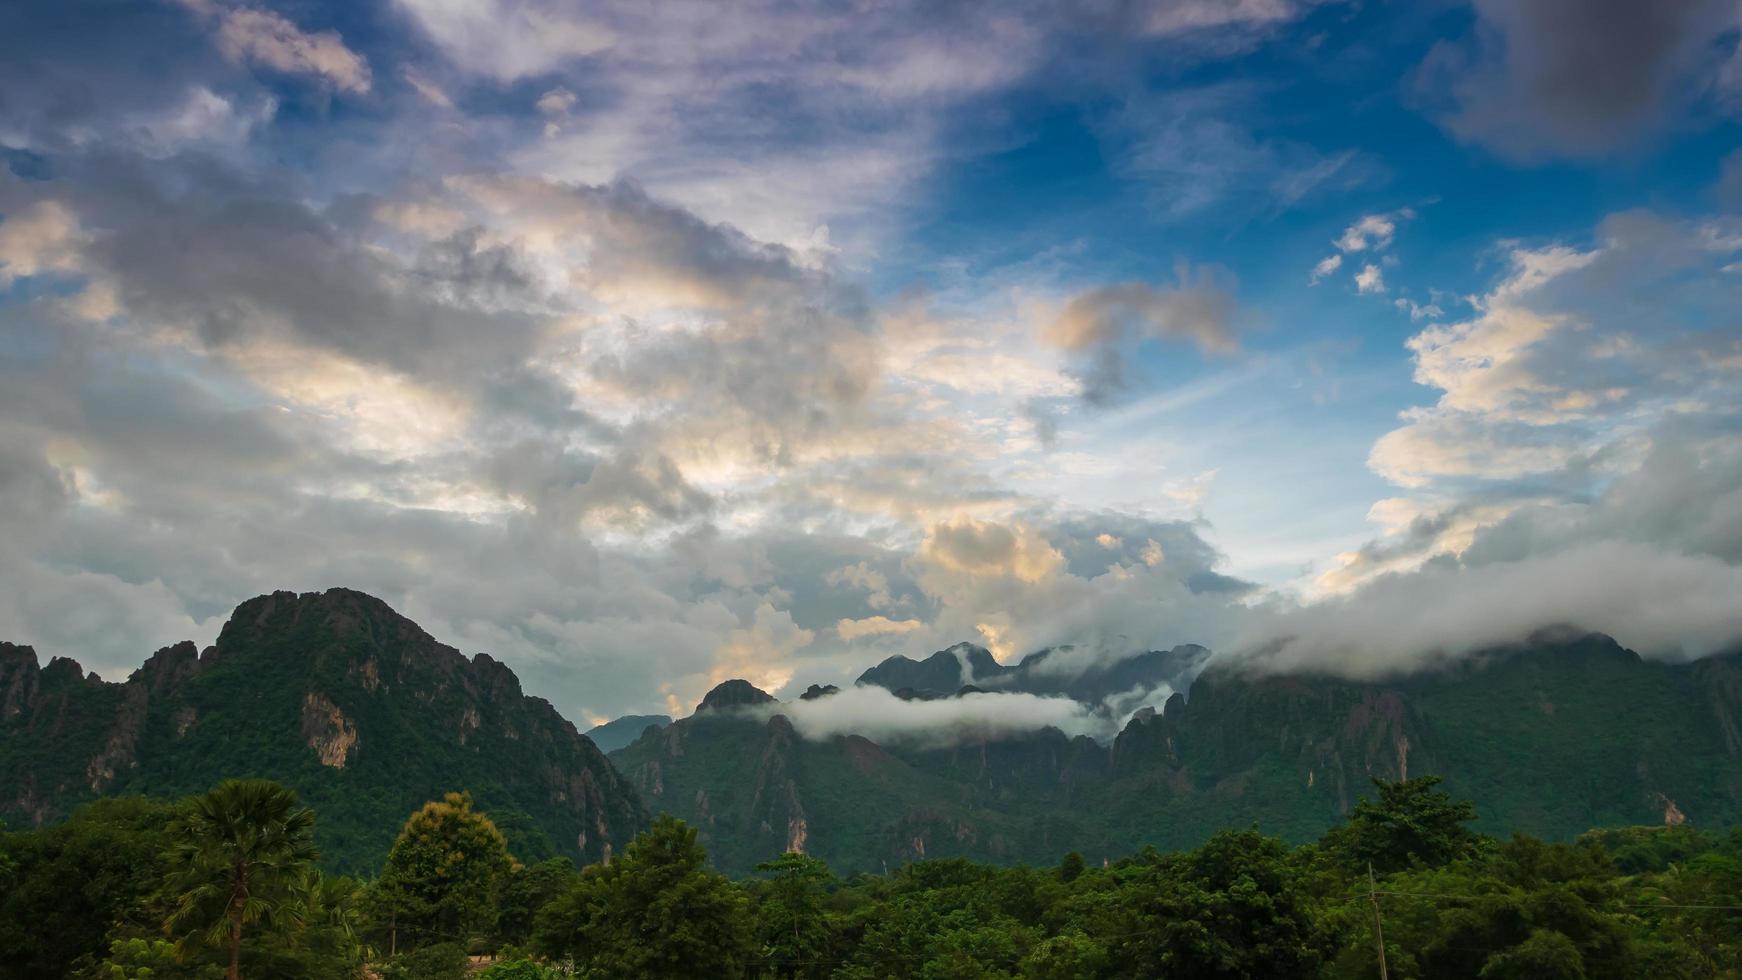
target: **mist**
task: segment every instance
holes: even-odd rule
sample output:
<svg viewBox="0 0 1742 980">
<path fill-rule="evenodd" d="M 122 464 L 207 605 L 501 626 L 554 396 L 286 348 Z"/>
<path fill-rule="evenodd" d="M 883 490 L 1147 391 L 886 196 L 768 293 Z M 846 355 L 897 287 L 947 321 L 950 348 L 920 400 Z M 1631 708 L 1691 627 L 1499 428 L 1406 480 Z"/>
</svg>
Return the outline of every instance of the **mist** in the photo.
<svg viewBox="0 0 1742 980">
<path fill-rule="evenodd" d="M 1644 656 L 1667 660 L 1693 659 L 1731 650 L 1742 638 L 1742 569 L 1710 556 L 1670 552 L 1637 542 L 1607 541 L 1578 546 L 1549 555 L 1478 565 L 1430 564 L 1417 572 L 1380 577 L 1351 595 L 1282 610 L 1256 611 L 1229 656 L 1270 672 L 1325 671 L 1356 678 L 1371 678 L 1423 669 L 1486 648 L 1521 641 L 1540 628 L 1563 626 L 1604 633 Z"/>
<path fill-rule="evenodd" d="M 823 698 L 765 705 L 751 710 L 765 718 L 784 714 L 802 737 L 816 741 L 844 735 L 859 735 L 879 743 L 938 748 L 964 741 L 995 740 L 1055 728 L 1071 737 L 1085 735 L 1103 741 L 1117 734 L 1123 718 L 1065 697 L 983 692 L 936 700 L 904 700 L 881 688 L 868 686 L 847 689 Z"/>
</svg>

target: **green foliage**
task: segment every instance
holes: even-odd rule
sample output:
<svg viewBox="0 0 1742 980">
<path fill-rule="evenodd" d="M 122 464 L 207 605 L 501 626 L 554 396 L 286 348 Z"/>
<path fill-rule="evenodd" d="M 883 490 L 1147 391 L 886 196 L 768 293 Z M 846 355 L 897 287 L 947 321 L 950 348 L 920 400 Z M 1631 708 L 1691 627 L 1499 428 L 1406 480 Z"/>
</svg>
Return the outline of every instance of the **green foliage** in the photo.
<svg viewBox="0 0 1742 980">
<path fill-rule="evenodd" d="M 1398 871 L 1414 866 L 1435 867 L 1475 853 L 1481 839 L 1464 825 L 1477 819 L 1473 805 L 1434 788 L 1443 781 L 1435 775 L 1393 782 L 1376 779 L 1371 780 L 1378 793 L 1378 800 L 1359 799 L 1347 823 L 1326 835 L 1327 849 L 1341 856 L 1358 872 L 1370 865 L 1380 872 Z"/>
<path fill-rule="evenodd" d="M 228 946 L 231 980 L 238 978 L 243 930 L 254 925 L 283 926 L 283 916 L 296 920 L 306 911 L 306 881 L 317 854 L 313 846 L 314 813 L 300 805 L 292 792 L 267 780 L 230 780 L 191 800 L 171 829 L 170 888 L 178 898 L 164 925 L 166 931 L 182 933 L 184 945 Z"/>
<path fill-rule="evenodd" d="M 629 980 L 739 975 L 751 959 L 749 905 L 742 891 L 725 877 L 706 869 L 706 856 L 692 828 L 671 817 L 660 817 L 628 846 L 617 861 L 584 869 L 574 888 L 554 901 L 540 917 L 535 942 L 547 957 L 573 959 L 579 976 Z"/>
<path fill-rule="evenodd" d="M 395 957 L 379 969 L 384 980 L 466 980 L 469 959 L 465 947 L 459 943 L 445 942 L 432 944 Z"/>
<path fill-rule="evenodd" d="M 504 946 L 526 946 L 531 942 L 537 914 L 546 905 L 573 886 L 578 872 L 568 858 L 553 858 L 531 866 L 516 866 L 501 884 L 497 904 L 496 938 Z"/>
<path fill-rule="evenodd" d="M 79 958 L 96 956 L 106 949 L 109 931 L 118 922 L 136 922 L 143 928 L 157 926 L 157 921 L 147 922 L 143 907 L 162 882 L 166 870 L 161 857 L 171 844 L 166 829 L 176 811 L 170 804 L 133 797 L 119 797 L 88 804 L 63 823 L 36 831 L 0 833 L 0 848 L 13 864 L 11 885 L 0 891 L 0 978 L 7 980 L 57 980 L 68 975 Z"/>
<path fill-rule="evenodd" d="M 758 963 L 776 976 L 794 978 L 824 977 L 833 954 L 831 932 L 824 903 L 825 892 L 834 884 L 834 877 L 825 862 L 796 853 L 789 853 L 776 860 L 759 865 L 757 870 L 769 876 L 759 895 L 756 918 L 760 951 Z"/>
<path fill-rule="evenodd" d="M 1593 832 L 1568 845 L 1520 835 L 1501 843 L 1465 832 L 1466 808 L 1423 780 L 1389 785 L 1317 845 L 1294 847 L 1253 830 L 1218 833 L 1196 849 L 1167 853 L 1150 848 L 1102 867 L 1068 856 L 1054 868 L 994 867 L 957 857 L 915 862 L 886 875 L 837 876 L 817 858 L 791 852 L 761 865 L 755 877 L 736 883 L 710 870 L 694 829 L 664 816 L 611 863 L 576 871 L 562 859 L 514 868 L 491 824 L 458 796 L 435 802 L 408 821 L 399 872 L 430 867 L 432 909 L 457 881 L 489 897 L 482 912 L 459 906 L 451 923 L 482 915 L 449 936 L 430 926 L 394 956 L 364 948 L 358 936 L 379 935 L 400 906 L 381 903 L 382 887 L 319 874 L 303 860 L 284 858 L 302 810 L 281 786 L 225 787 L 175 806 L 120 799 L 89 807 L 59 827 L 0 835 L 0 851 L 13 862 L 13 888 L 0 896 L 6 942 L 0 973 L 5 980 L 216 980 L 227 972 L 230 948 L 165 942 L 159 923 L 180 918 L 190 892 L 212 891 L 192 906 L 228 925 L 224 885 L 238 855 L 268 908 L 249 920 L 237 953 L 240 975 L 255 980 L 552 980 L 557 977 L 882 980 L 889 977 L 974 980 L 1118 980 L 1153 977 L 1374 979 L 1374 902 L 1383 917 L 1389 975 L 1397 980 L 1555 980 L 1638 977 L 1703 980 L 1742 977 L 1742 835 L 1664 827 Z M 467 942 L 481 937 L 503 945 L 498 962 L 469 973 Z M 530 929 L 538 956 L 520 953 L 512 936 Z M 1366 876 L 1367 854 L 1399 869 Z"/>
<path fill-rule="evenodd" d="M 1332 951 L 1332 937 L 1306 888 L 1305 876 L 1290 859 L 1286 844 L 1251 831 L 1219 833 L 1197 851 L 1123 867 L 1110 881 L 1116 889 L 1089 892 L 1074 911 L 1085 932 L 1105 938 L 1114 971 L 1122 975 L 1185 975 L 1201 977 L 1294 977 L 1311 975 Z"/>
<path fill-rule="evenodd" d="M 370 898 L 376 919 L 385 921 L 393 934 L 390 943 L 401 950 L 434 943 L 457 942 L 464 948 L 494 929 L 499 892 L 515 866 L 504 839 L 488 816 L 473 811 L 470 794 L 449 792 L 442 800 L 429 802 L 406 821 Z"/>
<path fill-rule="evenodd" d="M 495 963 L 476 974 L 476 980 L 560 980 L 561 975 L 557 970 L 527 959 L 512 959 Z"/>
<path fill-rule="evenodd" d="M 451 789 L 464 788 L 497 820 L 515 854 L 529 863 L 564 854 L 577 861 L 599 860 L 607 847 L 620 849 L 648 819 L 631 789 L 590 743 L 542 699 L 525 697 L 508 669 L 488 658 L 465 658 L 370 596 L 336 588 L 320 594 L 262 596 L 240 606 L 205 659 L 188 644 L 155 658 L 124 684 L 99 683 L 69 660 L 55 660 L 38 673 L 40 688 L 18 716 L 0 719 L 0 816 L 14 827 L 59 820 L 96 794 L 141 793 L 170 799 L 202 792 L 226 777 L 267 777 L 288 786 L 321 815 L 316 841 L 324 871 L 355 876 L 377 874 L 407 813 Z M 355 736 L 340 767 L 311 747 L 311 732 Z M 584 801 L 564 791 L 584 777 L 593 789 Z M 89 775 L 98 762 L 114 774 L 107 783 Z M 123 760 L 103 756 L 111 744 L 126 746 Z"/>
<path fill-rule="evenodd" d="M 108 956 L 99 964 L 80 973 L 81 980 L 220 980 L 224 975 L 224 969 L 214 963 L 190 963 L 179 954 L 176 944 L 160 939 L 116 939 L 110 944 Z"/>
<path fill-rule="evenodd" d="M 1535 929 L 1523 943 L 1490 956 L 1477 976 L 1482 980 L 1585 980 L 1587 975 L 1582 954 L 1572 940 L 1563 934 L 1546 929 Z"/>
</svg>

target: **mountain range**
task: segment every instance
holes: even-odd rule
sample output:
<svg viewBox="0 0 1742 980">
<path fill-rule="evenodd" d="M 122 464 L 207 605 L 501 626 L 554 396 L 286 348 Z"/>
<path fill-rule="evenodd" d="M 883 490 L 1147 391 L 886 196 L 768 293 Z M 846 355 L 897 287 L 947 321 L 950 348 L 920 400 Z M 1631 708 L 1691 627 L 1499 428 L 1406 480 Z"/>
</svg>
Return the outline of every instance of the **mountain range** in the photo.
<svg viewBox="0 0 1742 980">
<path fill-rule="evenodd" d="M 1603 636 L 1559 629 L 1410 675 L 1363 681 L 1321 674 L 1266 674 L 1190 645 L 1085 666 L 1065 647 L 1003 665 L 985 649 L 964 643 L 921 660 L 895 656 L 864 672 L 858 683 L 916 700 L 949 701 L 1005 691 L 1078 701 L 1103 715 L 1131 691 L 1162 705 L 1139 710 L 1106 741 L 1049 728 L 996 735 L 967 728 L 918 739 L 802 734 L 793 708 L 740 679 L 718 684 L 689 717 L 629 716 L 582 734 L 546 701 L 524 694 L 512 670 L 484 654 L 466 658 L 371 596 L 338 588 L 322 593 L 273 593 L 241 604 L 206 651 L 186 642 L 157 651 L 123 683 L 105 682 L 64 657 L 42 665 L 31 648 L 0 643 L 0 818 L 17 827 L 59 820 L 82 801 L 114 793 L 189 794 L 236 775 L 283 780 L 317 808 L 324 863 L 338 871 L 373 873 L 407 815 L 425 800 L 463 788 L 499 823 L 522 861 L 563 853 L 582 862 L 605 859 L 663 810 L 694 823 L 719 867 L 740 874 L 787 850 L 805 850 L 844 871 L 879 870 L 918 858 L 961 855 L 998 862 L 1050 863 L 1072 849 L 1096 861 L 1145 846 L 1191 846 L 1219 828 L 1253 826 L 1291 840 L 1310 840 L 1344 815 L 1373 778 L 1439 773 L 1454 793 L 1475 801 L 1483 829 L 1566 838 L 1594 826 L 1691 822 L 1717 828 L 1742 821 L 1742 654 L 1676 664 L 1645 660 Z M 828 712 L 838 689 L 814 685 L 800 697 L 807 709 Z"/>
<path fill-rule="evenodd" d="M 380 600 L 356 591 L 332 589 L 322 593 L 277 592 L 247 601 L 234 611 L 212 647 L 200 652 L 188 641 L 156 651 L 125 682 L 107 683 L 64 657 L 41 666 L 32 648 L 0 643 L 0 818 L 17 827 L 61 819 L 77 804 L 100 795 L 127 793 L 172 796 L 203 791 L 226 777 L 268 777 L 289 785 L 318 812 L 317 842 L 329 869 L 357 873 L 376 872 L 405 819 L 427 800 L 464 788 L 494 817 L 522 861 L 561 854 L 596 862 L 625 844 L 649 819 L 637 796 L 597 748 L 545 700 L 524 694 L 512 670 L 484 654 L 469 658 L 438 642 Z"/>
<path fill-rule="evenodd" d="M 1474 800 L 1483 830 L 1567 839 L 1591 827 L 1691 822 L 1722 828 L 1742 821 L 1742 655 L 1682 664 L 1646 661 L 1602 635 L 1553 630 L 1431 671 L 1383 680 L 1355 681 L 1327 675 L 1266 675 L 1212 662 L 1159 710 L 1141 709 L 1108 745 L 1052 729 L 997 739 L 965 735 L 947 746 L 875 742 L 855 735 L 805 740 L 776 705 L 698 712 L 610 754 L 650 808 L 672 812 L 696 824 L 721 866 L 740 873 L 785 849 L 802 848 L 844 870 L 878 870 L 920 857 L 959 856 L 998 862 L 1048 863 L 1073 848 L 1097 860 L 1150 846 L 1192 847 L 1220 828 L 1253 826 L 1293 841 L 1312 840 L 1344 816 L 1372 779 L 1441 774 L 1453 793 Z M 954 682 L 934 655 L 930 688 L 905 664 L 880 664 L 870 679 L 917 696 Z M 985 661 L 970 648 L 946 654 L 976 672 Z M 737 690 L 730 700 L 749 705 L 768 695 Z"/>
</svg>

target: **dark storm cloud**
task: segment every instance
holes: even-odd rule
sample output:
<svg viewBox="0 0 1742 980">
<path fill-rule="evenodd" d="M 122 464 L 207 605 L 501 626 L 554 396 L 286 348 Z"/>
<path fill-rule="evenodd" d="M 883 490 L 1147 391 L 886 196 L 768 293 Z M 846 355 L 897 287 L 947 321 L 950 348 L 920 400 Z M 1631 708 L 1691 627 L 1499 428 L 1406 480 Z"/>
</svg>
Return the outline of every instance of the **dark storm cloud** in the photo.
<svg viewBox="0 0 1742 980">
<path fill-rule="evenodd" d="M 1460 46 L 1441 43 L 1422 66 L 1419 81 L 1424 99 L 1450 105 L 1440 113 L 1443 123 L 1459 138 L 1485 144 L 1510 157 L 1587 156 L 1614 151 L 1682 116 L 1710 93 L 1726 60 L 1736 57 L 1735 33 L 1742 15 L 1732 0 L 1476 0 L 1477 26 L 1473 41 Z"/>
</svg>

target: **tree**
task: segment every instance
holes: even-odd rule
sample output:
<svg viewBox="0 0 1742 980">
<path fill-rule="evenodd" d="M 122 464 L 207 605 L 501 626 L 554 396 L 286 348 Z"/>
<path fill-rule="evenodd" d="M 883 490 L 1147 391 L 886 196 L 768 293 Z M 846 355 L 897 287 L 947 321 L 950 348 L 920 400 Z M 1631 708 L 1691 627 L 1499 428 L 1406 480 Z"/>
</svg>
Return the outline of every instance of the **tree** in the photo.
<svg viewBox="0 0 1742 980">
<path fill-rule="evenodd" d="M 165 923 L 166 932 L 184 931 L 183 943 L 229 944 L 228 980 L 239 980 L 243 927 L 257 923 L 272 923 L 297 909 L 296 890 L 317 855 L 313 843 L 314 816 L 288 789 L 268 780 L 230 780 L 189 801 L 187 813 L 172 825 L 171 887 L 181 897 Z"/>
<path fill-rule="evenodd" d="M 1482 980 L 1584 980 L 1586 973 L 1583 957 L 1576 945 L 1565 935 L 1547 929 L 1536 929 L 1523 943 L 1491 955 L 1477 976 Z"/>
<path fill-rule="evenodd" d="M 627 846 L 620 860 L 584 869 L 577 884 L 541 913 L 534 944 L 551 958 L 573 958 L 578 976 L 652 980 L 741 975 L 749 961 L 751 927 L 745 895 L 729 880 L 705 868 L 706 857 L 693 828 L 665 814 Z"/>
<path fill-rule="evenodd" d="M 571 888 L 577 876 L 573 863 L 567 857 L 558 857 L 531 866 L 515 868 L 502 883 L 497 908 L 496 937 L 500 945 L 525 946 L 531 941 L 537 914 L 545 905 Z"/>
<path fill-rule="evenodd" d="M 830 950 L 830 932 L 822 899 L 823 891 L 834 879 L 826 863 L 799 853 L 788 853 L 775 860 L 758 865 L 757 870 L 771 875 L 757 909 L 758 933 L 762 949 L 761 960 L 767 969 L 782 977 L 825 977 Z"/>
<path fill-rule="evenodd" d="M 1182 976 L 1205 978 L 1288 978 L 1314 975 L 1331 952 L 1332 938 L 1285 844 L 1253 831 L 1218 833 L 1198 850 L 1127 868 L 1113 892 L 1093 892 L 1083 897 L 1078 913 L 1080 928 L 1105 942 L 1115 975 Z"/>
<path fill-rule="evenodd" d="M 376 916 L 387 923 L 389 950 L 445 941 L 465 943 L 488 933 L 494 924 L 495 904 L 501 884 L 515 866 L 503 836 L 487 816 L 472 810 L 472 799 L 468 793 L 448 793 L 442 800 L 429 802 L 409 818 L 393 846 L 371 900 Z"/>
<path fill-rule="evenodd" d="M 135 797 L 116 797 L 81 806 L 66 822 L 36 830 L 0 834 L 14 867 L 11 882 L 0 888 L 0 980 L 30 980 L 67 977 L 80 957 L 100 959 L 108 948 L 110 930 L 120 921 L 155 932 L 161 925 L 161 915 L 146 919 L 142 913 L 148 897 L 162 886 L 165 874 L 164 855 L 172 843 L 165 830 L 176 814 L 172 804 Z"/>
<path fill-rule="evenodd" d="M 1376 802 L 1363 798 L 1356 803 L 1347 822 L 1325 836 L 1326 847 L 1360 872 L 1369 864 L 1378 872 L 1400 871 L 1415 865 L 1436 867 L 1478 852 L 1484 839 L 1463 825 L 1477 818 L 1473 805 L 1434 788 L 1441 783 L 1440 777 L 1429 775 L 1394 782 L 1372 779 L 1379 796 Z"/>
</svg>

